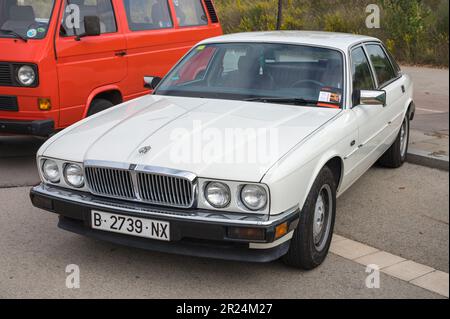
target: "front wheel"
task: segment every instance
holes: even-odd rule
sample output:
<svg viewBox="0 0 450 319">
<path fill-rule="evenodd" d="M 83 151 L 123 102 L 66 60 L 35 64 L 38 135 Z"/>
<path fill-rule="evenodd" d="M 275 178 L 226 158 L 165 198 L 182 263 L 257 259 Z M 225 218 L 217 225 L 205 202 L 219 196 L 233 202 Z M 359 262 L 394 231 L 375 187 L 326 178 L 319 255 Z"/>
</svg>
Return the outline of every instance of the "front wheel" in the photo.
<svg viewBox="0 0 450 319">
<path fill-rule="evenodd" d="M 332 237 L 334 227 L 336 208 L 336 183 L 332 172 L 328 167 L 324 167 L 319 174 L 311 189 L 301 213 L 298 226 L 293 235 L 288 253 L 282 259 L 287 265 L 302 269 L 309 270 L 318 267 L 325 259 L 328 253 Z"/>
<path fill-rule="evenodd" d="M 397 168 L 401 167 L 406 160 L 409 142 L 410 127 L 409 116 L 408 113 L 405 117 L 400 130 L 396 139 L 392 145 L 380 159 L 379 162 L 382 166 L 390 168 Z"/>
</svg>

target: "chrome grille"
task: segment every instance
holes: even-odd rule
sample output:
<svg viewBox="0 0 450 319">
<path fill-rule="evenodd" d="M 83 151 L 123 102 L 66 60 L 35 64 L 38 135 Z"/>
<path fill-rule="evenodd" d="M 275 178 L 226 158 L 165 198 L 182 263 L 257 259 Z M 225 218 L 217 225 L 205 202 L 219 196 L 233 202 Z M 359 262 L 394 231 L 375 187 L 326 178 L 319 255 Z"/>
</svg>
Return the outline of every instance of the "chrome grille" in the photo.
<svg viewBox="0 0 450 319">
<path fill-rule="evenodd" d="M 143 173 L 138 173 L 137 178 L 139 193 L 143 201 L 158 204 L 182 207 L 189 207 L 192 205 L 193 197 L 193 189 L 191 181 L 186 179 L 172 176 Z"/>
<path fill-rule="evenodd" d="M 91 191 L 95 194 L 103 196 L 114 197 L 133 200 L 137 198 L 134 189 L 132 179 L 131 172 L 127 170 L 93 167 L 86 167 L 85 169 L 86 179 Z"/>
<path fill-rule="evenodd" d="M 96 195 L 142 202 L 164 206 L 169 206 L 183 208 L 188 208 L 192 206 L 194 201 L 194 186 L 192 181 L 185 177 L 175 176 L 142 171 L 113 168 L 85 166 L 85 172 L 86 180 L 91 192 Z"/>
</svg>

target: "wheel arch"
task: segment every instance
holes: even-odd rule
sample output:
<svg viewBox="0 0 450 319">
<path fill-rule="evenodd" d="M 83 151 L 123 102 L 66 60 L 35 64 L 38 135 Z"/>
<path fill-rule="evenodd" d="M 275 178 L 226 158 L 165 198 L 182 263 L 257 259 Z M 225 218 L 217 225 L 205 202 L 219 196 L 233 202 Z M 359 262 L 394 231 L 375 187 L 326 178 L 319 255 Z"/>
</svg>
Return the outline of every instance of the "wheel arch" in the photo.
<svg viewBox="0 0 450 319">
<path fill-rule="evenodd" d="M 123 102 L 123 95 L 119 87 L 115 85 L 109 85 L 107 86 L 101 87 L 96 89 L 92 91 L 87 100 L 84 112 L 83 113 L 83 117 L 84 119 L 87 115 L 90 107 L 93 100 L 97 98 L 102 98 L 111 101 L 114 105 L 119 104 Z"/>
</svg>

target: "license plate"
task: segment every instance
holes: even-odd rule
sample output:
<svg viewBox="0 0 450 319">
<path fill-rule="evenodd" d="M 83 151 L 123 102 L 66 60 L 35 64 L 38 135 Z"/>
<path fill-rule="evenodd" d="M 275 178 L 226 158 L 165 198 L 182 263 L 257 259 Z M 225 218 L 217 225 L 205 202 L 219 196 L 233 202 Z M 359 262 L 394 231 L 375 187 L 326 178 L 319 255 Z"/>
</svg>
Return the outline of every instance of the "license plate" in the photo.
<svg viewBox="0 0 450 319">
<path fill-rule="evenodd" d="M 97 211 L 91 211 L 91 224 L 93 229 L 95 229 L 123 234 L 166 241 L 170 241 L 170 224 L 167 222 L 158 221 L 149 219 L 125 216 Z"/>
</svg>

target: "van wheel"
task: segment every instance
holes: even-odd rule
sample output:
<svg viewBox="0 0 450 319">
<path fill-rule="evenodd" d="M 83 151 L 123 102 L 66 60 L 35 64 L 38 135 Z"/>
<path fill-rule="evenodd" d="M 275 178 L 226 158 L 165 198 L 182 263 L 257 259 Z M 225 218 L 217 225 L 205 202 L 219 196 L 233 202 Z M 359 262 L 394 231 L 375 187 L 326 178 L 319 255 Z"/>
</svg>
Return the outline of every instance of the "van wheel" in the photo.
<svg viewBox="0 0 450 319">
<path fill-rule="evenodd" d="M 287 265 L 306 270 L 310 270 L 319 266 L 325 259 L 328 253 L 331 242 L 334 227 L 336 207 L 336 183 L 332 172 L 329 167 L 324 167 L 319 174 L 307 198 L 304 206 L 300 214 L 300 220 L 291 240 L 288 253 L 282 259 Z"/>
<path fill-rule="evenodd" d="M 105 99 L 97 98 L 99 99 L 94 99 L 91 103 L 89 110 L 87 114 L 88 117 L 95 114 L 110 108 L 115 105 L 110 101 Z"/>
<path fill-rule="evenodd" d="M 397 168 L 401 167 L 406 160 L 409 142 L 409 131 L 410 126 L 409 119 L 409 115 L 407 114 L 404 119 L 399 133 L 394 143 L 379 160 L 379 164 L 385 167 L 392 168 Z"/>
</svg>

